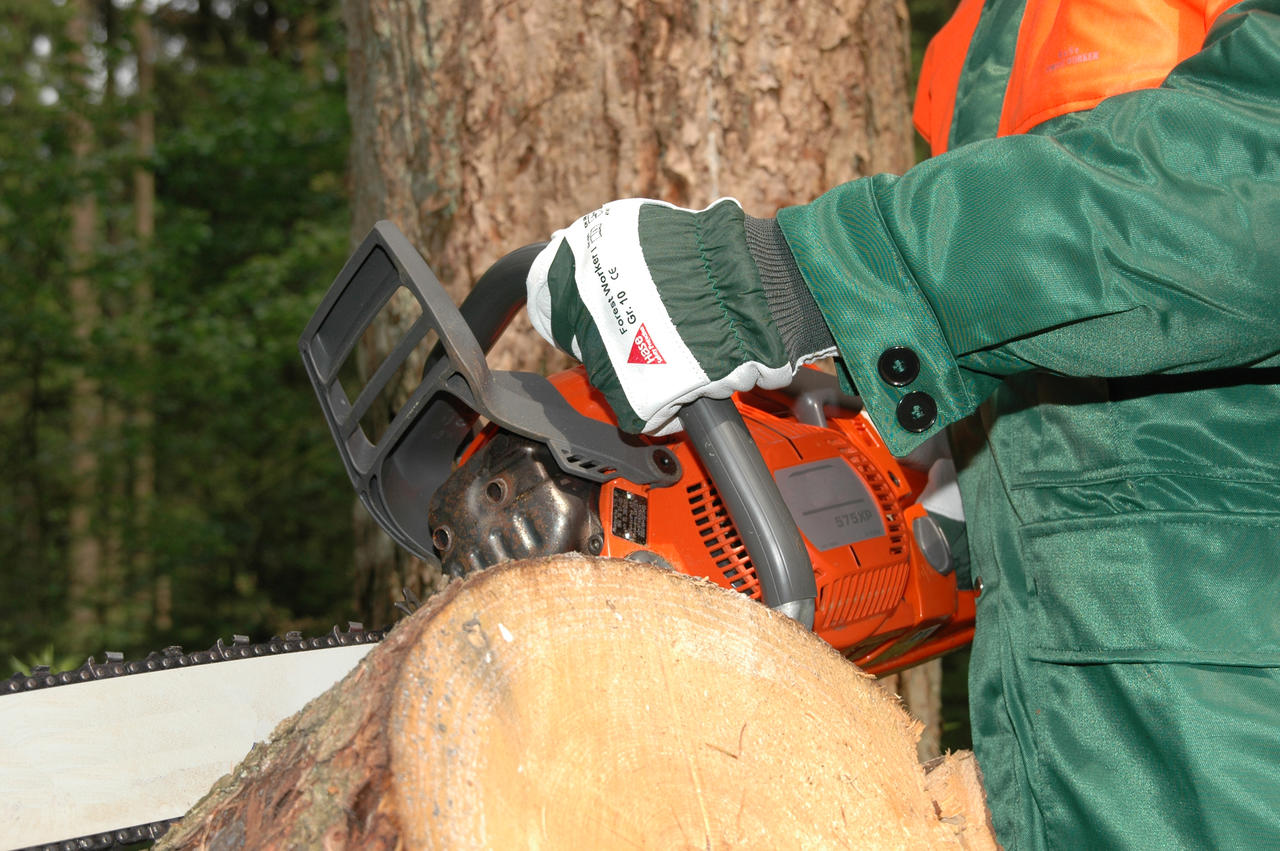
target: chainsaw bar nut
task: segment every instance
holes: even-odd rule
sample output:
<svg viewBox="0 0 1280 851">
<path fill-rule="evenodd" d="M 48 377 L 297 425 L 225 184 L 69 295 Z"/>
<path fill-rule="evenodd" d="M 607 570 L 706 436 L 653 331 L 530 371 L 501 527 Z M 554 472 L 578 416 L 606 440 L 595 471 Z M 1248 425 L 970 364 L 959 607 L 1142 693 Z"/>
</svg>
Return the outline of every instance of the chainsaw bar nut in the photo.
<svg viewBox="0 0 1280 851">
<path fill-rule="evenodd" d="M 485 494 L 487 499 L 496 506 L 501 506 L 506 502 L 510 491 L 508 484 L 503 478 L 498 477 L 489 481 L 485 488 Z"/>
</svg>

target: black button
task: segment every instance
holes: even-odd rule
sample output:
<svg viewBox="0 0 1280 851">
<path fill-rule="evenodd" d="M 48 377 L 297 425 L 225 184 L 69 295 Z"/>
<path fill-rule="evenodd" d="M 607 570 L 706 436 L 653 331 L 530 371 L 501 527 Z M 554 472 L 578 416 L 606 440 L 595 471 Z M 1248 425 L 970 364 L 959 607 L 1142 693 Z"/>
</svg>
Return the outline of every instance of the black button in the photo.
<svg viewBox="0 0 1280 851">
<path fill-rule="evenodd" d="M 937 405 L 931 396 L 926 393 L 918 391 L 906 394 L 899 402 L 896 409 L 897 419 L 901 426 L 908 431 L 915 433 L 923 432 L 930 428 L 937 420 Z"/>
<path fill-rule="evenodd" d="M 893 386 L 904 386 L 911 383 L 918 376 L 920 368 L 920 362 L 916 353 L 911 349 L 899 346 L 895 346 L 885 351 L 878 360 L 877 367 L 880 376 L 887 383 Z"/>
</svg>

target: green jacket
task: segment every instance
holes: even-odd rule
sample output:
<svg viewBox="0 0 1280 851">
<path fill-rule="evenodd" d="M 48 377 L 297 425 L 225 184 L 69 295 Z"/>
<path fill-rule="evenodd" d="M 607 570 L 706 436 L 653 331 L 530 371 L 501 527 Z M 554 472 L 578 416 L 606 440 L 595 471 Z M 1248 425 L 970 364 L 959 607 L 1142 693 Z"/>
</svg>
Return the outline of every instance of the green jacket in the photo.
<svg viewBox="0 0 1280 851">
<path fill-rule="evenodd" d="M 974 574 L 982 583 L 969 686 L 975 741 L 999 837 L 1007 847 L 1280 847 L 1280 2 L 1239 2 L 1218 17 L 1199 50 L 1175 66 L 1160 85 L 1105 98 L 1091 108 L 1065 112 L 1017 134 L 994 138 L 1010 67 L 1017 67 L 1019 25 L 1029 0 L 987 0 L 967 51 L 948 151 L 899 176 L 883 175 L 848 183 L 809 204 L 780 211 L 779 223 L 839 346 L 844 369 L 892 451 L 902 455 L 943 427 L 953 426 Z M 903 349 L 919 363 L 901 372 Z"/>
</svg>

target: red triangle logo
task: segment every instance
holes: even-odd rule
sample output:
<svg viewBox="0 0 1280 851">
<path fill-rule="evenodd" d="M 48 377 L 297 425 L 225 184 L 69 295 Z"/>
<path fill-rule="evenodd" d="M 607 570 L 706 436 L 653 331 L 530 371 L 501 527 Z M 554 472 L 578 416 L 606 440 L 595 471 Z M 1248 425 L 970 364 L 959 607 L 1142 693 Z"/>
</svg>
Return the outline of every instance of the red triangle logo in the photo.
<svg viewBox="0 0 1280 851">
<path fill-rule="evenodd" d="M 666 364 L 665 360 L 658 350 L 644 324 L 641 324 L 635 335 L 627 363 L 638 364 Z"/>
</svg>

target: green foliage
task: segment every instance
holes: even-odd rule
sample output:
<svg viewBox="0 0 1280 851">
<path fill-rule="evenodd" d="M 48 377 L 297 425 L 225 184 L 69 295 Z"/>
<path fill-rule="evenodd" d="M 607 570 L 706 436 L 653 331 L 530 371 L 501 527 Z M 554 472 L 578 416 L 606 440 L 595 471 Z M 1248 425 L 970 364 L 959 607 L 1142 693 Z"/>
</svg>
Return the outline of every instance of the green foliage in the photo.
<svg viewBox="0 0 1280 851">
<path fill-rule="evenodd" d="M 78 668 L 85 660 L 79 656 L 60 654 L 55 650 L 54 646 L 50 644 L 28 654 L 22 658 L 11 656 L 8 660 L 8 666 L 11 673 L 21 673 L 28 676 L 32 675 L 37 667 L 44 667 L 54 671 L 62 671 Z M 4 675 L 4 671 L 0 671 L 0 676 Z"/>
<path fill-rule="evenodd" d="M 345 257 L 349 213 L 344 184 L 348 131 L 336 0 L 163 4 L 149 18 L 159 45 L 154 97 L 140 98 L 129 77 L 136 64 L 130 24 L 142 7 L 100 4 L 88 52 L 88 86 L 66 31 L 74 4 L 0 0 L 0 104 L 6 120 L 0 143 L 0 460 L 0 658 L 38 664 L 57 646 L 61 665 L 110 648 L 135 653 L 177 642 L 201 648 L 234 631 L 263 636 L 296 628 L 315 630 L 357 615 L 351 611 L 351 494 L 296 353 L 297 336 Z M 93 531 L 105 549 L 99 583 L 92 589 L 73 588 L 68 520 L 76 495 L 69 412 L 76 375 L 96 381 L 100 424 L 89 449 L 96 460 Z M 96 197 L 97 245 L 88 268 L 100 316 L 87 340 L 77 340 L 68 294 L 70 209 L 86 193 Z M 158 191 L 155 241 L 139 240 L 134 227 L 132 179 L 138 165 L 154 174 Z M 153 109 L 157 132 L 155 157 L 142 161 L 134 145 L 135 118 Z M 93 622 L 80 646 L 68 646 L 71 598 L 88 600 Z M 86 119 L 94 141 L 87 157 L 73 154 L 75 120 Z"/>
<path fill-rule="evenodd" d="M 68 478 L 62 460 L 66 442 L 66 399 L 69 375 L 60 367 L 78 354 L 71 337 L 64 290 L 46 283 L 67 277 L 63 243 L 70 201 L 76 191 L 63 110 L 41 102 L 63 82 L 55 57 L 66 22 L 66 12 L 51 4 L 39 7 L 31 18 L 20 17 L 13 1 L 0 3 L 0 103 L 5 115 L 5 131 L 0 134 L 0 256 L 5 260 L 0 276 L 0 467 L 4 472 L 0 494 L 0 597 L 5 609 L 0 624 L 0 659 L 47 642 L 41 623 L 63 594 L 63 575 L 47 576 L 65 552 L 65 520 Z M 48 32 L 49 57 L 40 57 L 33 48 L 34 38 Z M 3 640 L 14 633 L 33 637 L 27 644 Z M 17 593 L 33 579 L 29 594 Z"/>
</svg>

